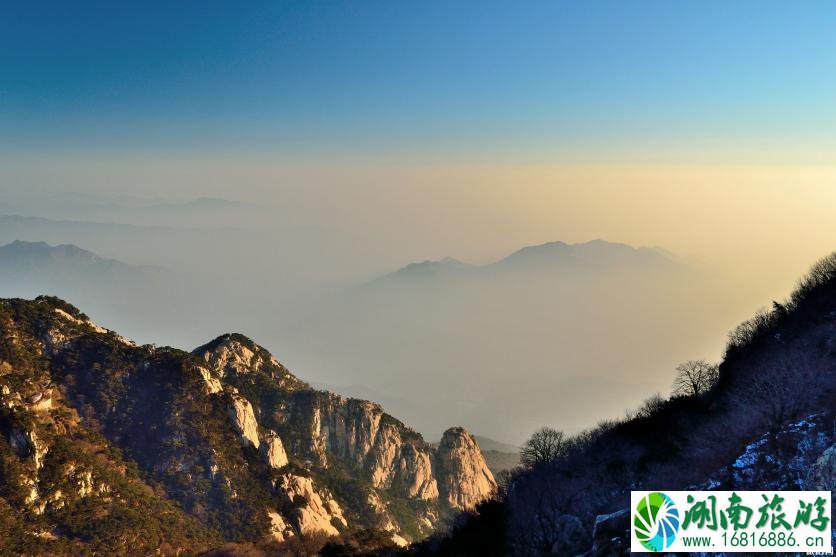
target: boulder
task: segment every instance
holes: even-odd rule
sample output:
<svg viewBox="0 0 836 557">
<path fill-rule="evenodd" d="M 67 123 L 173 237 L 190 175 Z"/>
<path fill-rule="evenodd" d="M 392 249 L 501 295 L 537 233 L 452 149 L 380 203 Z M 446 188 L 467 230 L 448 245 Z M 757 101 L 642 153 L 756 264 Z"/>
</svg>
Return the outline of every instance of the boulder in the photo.
<svg viewBox="0 0 836 557">
<path fill-rule="evenodd" d="M 275 432 L 271 431 L 266 435 L 261 447 L 261 450 L 268 464 L 275 469 L 279 469 L 288 464 L 288 457 L 280 438 Z"/>
<path fill-rule="evenodd" d="M 805 489 L 810 490 L 814 490 L 831 491 L 836 490 L 836 445 L 831 445 L 816 461 L 810 468 L 805 481 Z"/>
<path fill-rule="evenodd" d="M 596 516 L 593 534 L 593 544 L 591 555 L 595 557 L 605 557 L 630 555 L 630 509 L 626 508 L 610 514 Z"/>
</svg>

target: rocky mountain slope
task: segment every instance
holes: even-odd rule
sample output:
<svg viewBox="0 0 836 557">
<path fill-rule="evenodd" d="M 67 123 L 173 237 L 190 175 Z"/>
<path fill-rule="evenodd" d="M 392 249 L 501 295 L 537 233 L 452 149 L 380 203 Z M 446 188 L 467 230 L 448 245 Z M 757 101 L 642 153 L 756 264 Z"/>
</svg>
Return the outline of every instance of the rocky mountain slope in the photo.
<svg viewBox="0 0 836 557">
<path fill-rule="evenodd" d="M 718 490 L 796 490 L 831 491 L 836 489 L 836 446 L 834 440 L 832 414 L 818 413 L 797 421 L 791 421 L 777 431 L 763 435 L 749 443 L 735 460 L 717 470 L 703 483 L 687 487 L 693 490 L 709 491 Z M 630 508 L 624 508 L 615 512 L 597 516 L 593 526 L 591 556 L 619 555 L 630 555 Z M 577 547 L 583 547 L 589 540 L 581 538 Z M 831 535 L 836 536 L 836 530 L 831 529 Z"/>
<path fill-rule="evenodd" d="M 474 438 L 462 428 L 449 428 L 437 450 L 375 403 L 314 390 L 283 367 L 270 353 L 240 334 L 224 335 L 190 353 L 167 347 L 140 346 L 90 322 L 78 309 L 56 298 L 43 297 L 33 300 L 0 300 L 0 514 L 0 549 L 13 552 L 105 553 L 200 551 L 224 541 L 281 542 L 301 536 L 332 535 L 371 528 L 387 531 L 396 543 L 423 537 L 456 511 L 473 507 L 492 493 L 496 485 Z"/>
</svg>

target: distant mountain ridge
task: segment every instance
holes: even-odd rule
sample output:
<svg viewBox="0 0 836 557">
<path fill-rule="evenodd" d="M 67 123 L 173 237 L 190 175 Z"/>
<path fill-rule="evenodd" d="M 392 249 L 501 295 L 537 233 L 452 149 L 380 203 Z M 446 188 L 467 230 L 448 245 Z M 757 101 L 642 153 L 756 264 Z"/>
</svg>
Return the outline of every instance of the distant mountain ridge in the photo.
<svg viewBox="0 0 836 557">
<path fill-rule="evenodd" d="M 42 241 L 33 242 L 16 240 L 0 247 L 0 266 L 5 270 L 9 270 L 9 266 L 14 266 L 14 270 L 19 271 L 25 269 L 46 270 L 47 266 L 57 270 L 61 266 L 66 266 L 96 268 L 102 270 L 128 270 L 134 266 L 111 259 L 103 258 L 92 252 L 81 248 L 73 244 L 61 244 L 52 246 Z"/>
<path fill-rule="evenodd" d="M 133 265 L 116 260 L 102 257 L 95 253 L 72 244 L 51 245 L 42 241 L 28 241 L 16 240 L 10 243 L 0 246 L 0 278 L 11 281 L 19 286 L 25 285 L 22 280 L 35 281 L 45 286 L 62 284 L 66 286 L 83 285 L 85 281 L 97 281 L 130 280 L 162 273 L 164 269 L 148 265 Z M 66 283 L 59 282 L 65 279 Z"/>
<path fill-rule="evenodd" d="M 633 247 L 626 244 L 597 239 L 582 243 L 570 244 L 560 241 L 555 241 L 533 246 L 524 247 L 499 261 L 493 265 L 563 265 L 571 263 L 605 267 L 620 265 L 651 264 L 661 265 L 668 265 L 674 262 L 658 249 L 643 247 Z"/>
<path fill-rule="evenodd" d="M 161 267 L 146 265 L 135 265 L 104 257 L 73 244 L 51 245 L 42 241 L 16 241 L 0 246 L 0 297 L 13 297 L 30 298 L 45 294 L 54 295 L 84 306 L 90 314 L 99 318 L 112 312 L 126 313 L 137 316 L 139 311 L 149 316 L 156 315 L 175 294 L 171 294 L 172 287 L 181 283 L 173 273 Z"/>
<path fill-rule="evenodd" d="M 482 265 L 471 264 L 449 257 L 437 261 L 429 260 L 411 263 L 393 272 L 373 280 L 369 284 L 389 283 L 400 280 L 416 280 L 436 278 L 481 276 L 511 271 L 580 273 L 591 272 L 601 272 L 630 269 L 659 270 L 670 270 L 681 269 L 686 266 L 673 254 L 660 248 L 634 247 L 627 244 L 596 239 L 591 241 L 573 244 L 557 241 L 524 247 L 495 262 Z"/>
<path fill-rule="evenodd" d="M 484 451 L 494 451 L 506 453 L 519 453 L 519 447 L 507 443 L 503 443 L 484 436 L 474 435 L 480 447 Z"/>
</svg>

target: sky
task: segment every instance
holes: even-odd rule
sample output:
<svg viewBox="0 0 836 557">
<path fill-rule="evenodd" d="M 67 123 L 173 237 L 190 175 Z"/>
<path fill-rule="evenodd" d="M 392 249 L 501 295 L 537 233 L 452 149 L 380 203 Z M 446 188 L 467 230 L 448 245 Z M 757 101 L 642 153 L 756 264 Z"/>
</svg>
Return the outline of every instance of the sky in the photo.
<svg viewBox="0 0 836 557">
<path fill-rule="evenodd" d="M 169 156 L 204 151 L 327 160 L 395 158 L 518 163 L 596 162 L 833 163 L 836 98 L 836 44 L 831 37 L 836 8 L 829 1 L 793 5 L 777 2 L 428 2 L 313 2 L 226 3 L 204 2 L 82 3 L 20 3 L 5 7 L 0 32 L 0 144 L 7 151 L 41 154 L 47 151 L 91 156 L 98 151 L 155 152 Z"/>
<path fill-rule="evenodd" d="M 306 380 L 376 387 L 374 377 L 342 375 L 345 370 L 372 368 L 365 360 L 346 362 L 344 353 L 318 354 L 332 344 L 289 319 L 291 308 L 360 284 L 412 262 L 449 257 L 488 264 L 524 246 L 554 241 L 585 242 L 597 238 L 669 250 L 708 276 L 715 294 L 699 311 L 714 314 L 697 341 L 670 356 L 719 358 L 727 331 L 760 307 L 785 296 L 811 263 L 833 250 L 836 233 L 836 4 L 829 2 L 602 1 L 454 2 L 146 2 L 20 3 L 4 6 L 0 25 L 0 212 L 72 220 L 105 220 L 138 225 L 194 226 L 200 215 L 181 211 L 135 211 L 109 203 L 180 203 L 204 196 L 242 201 L 259 210 L 214 214 L 203 246 L 191 243 L 201 235 L 177 230 L 114 237 L 68 236 L 76 227 L 47 226 L 53 236 L 25 239 L 90 242 L 81 246 L 130 263 L 177 268 L 207 282 L 201 304 L 244 282 L 247 296 L 222 300 L 191 334 L 172 337 L 155 323 L 120 322 L 115 311 L 103 314 L 149 342 L 189 344 L 231 329 L 258 335 Z M 658 357 L 637 387 L 629 404 L 640 400 L 639 388 L 663 389 L 675 361 Z M 371 362 L 407 376 L 413 369 L 392 355 Z M 504 438 L 518 440 L 547 417 L 537 415 Z M 439 377 L 459 366 L 436 355 Z M 102 206 L 81 208 L 67 200 L 93 199 Z M 312 346 L 308 352 L 290 342 L 294 334 Z M 455 400 L 442 415 L 457 420 Z M 11 241 L 17 229 L 2 229 Z M 408 344 L 419 355 L 426 346 Z"/>
</svg>

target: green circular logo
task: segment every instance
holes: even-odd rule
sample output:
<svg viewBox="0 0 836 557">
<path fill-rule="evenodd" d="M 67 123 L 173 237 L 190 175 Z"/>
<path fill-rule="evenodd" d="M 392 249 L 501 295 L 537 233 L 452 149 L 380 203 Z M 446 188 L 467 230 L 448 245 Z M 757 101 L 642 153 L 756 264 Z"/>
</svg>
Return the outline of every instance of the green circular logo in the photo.
<svg viewBox="0 0 836 557">
<path fill-rule="evenodd" d="M 680 525 L 680 519 L 678 510 L 669 496 L 660 492 L 651 492 L 639 501 L 634 513 L 633 523 L 635 532 L 638 540 L 646 549 L 657 552 L 668 548 L 674 541 Z"/>
</svg>

